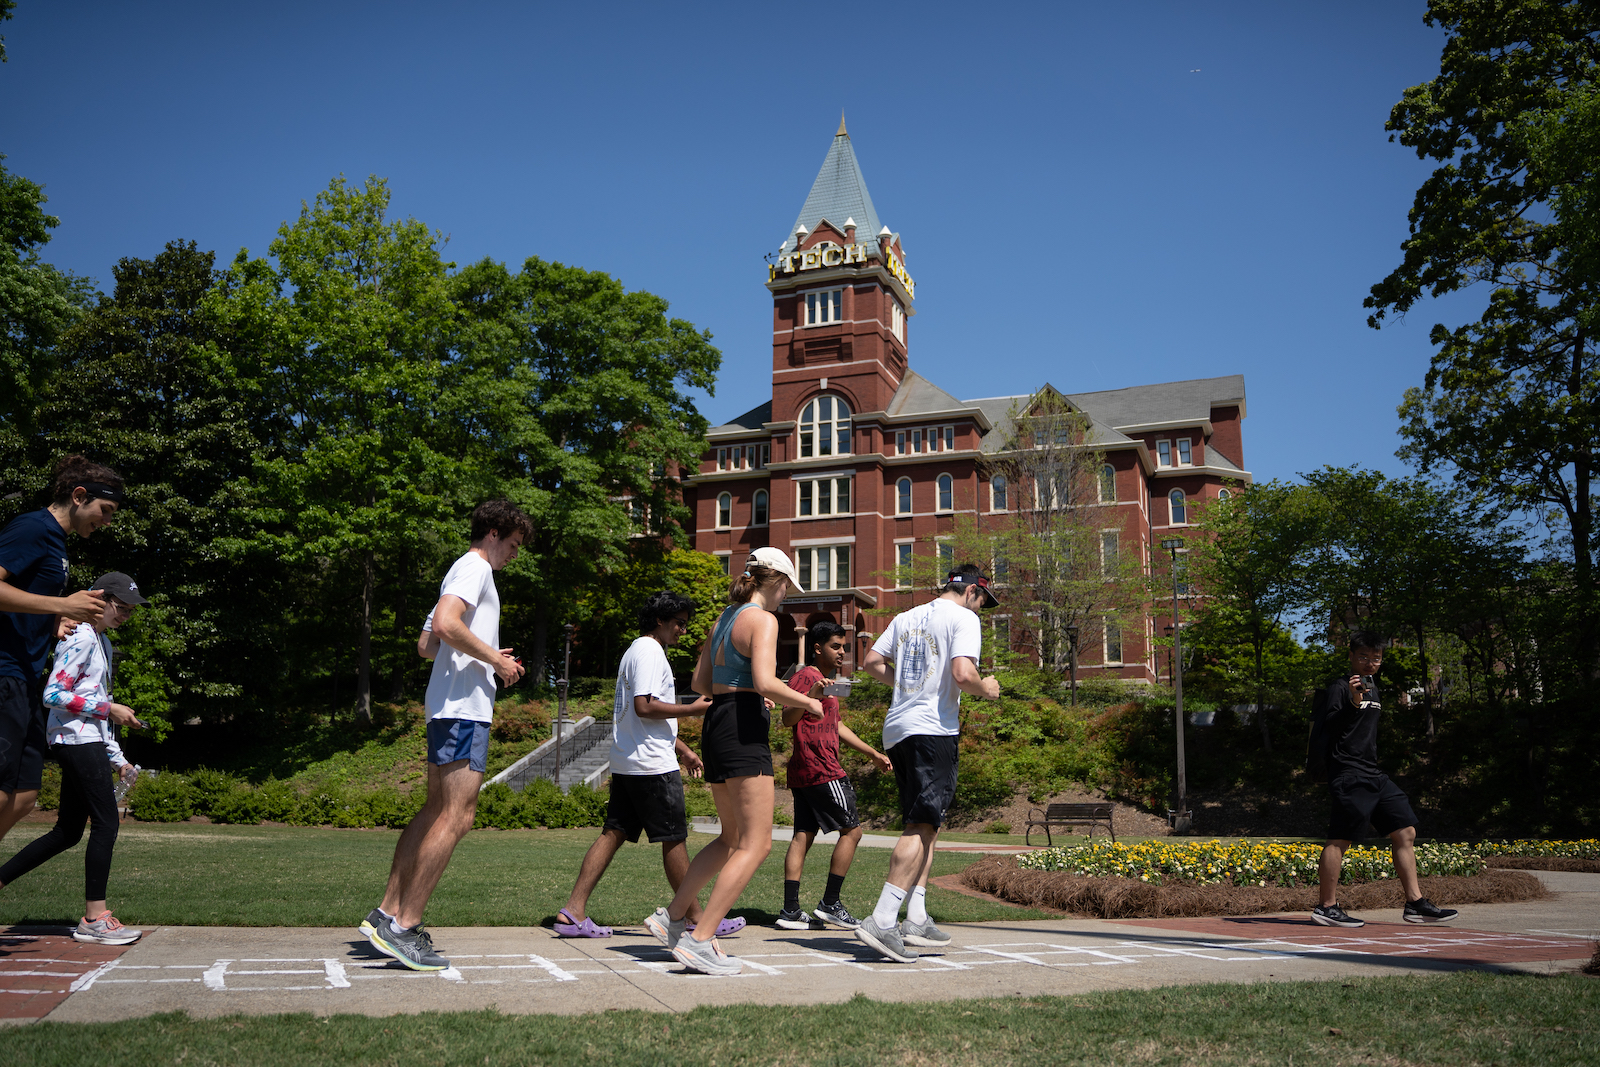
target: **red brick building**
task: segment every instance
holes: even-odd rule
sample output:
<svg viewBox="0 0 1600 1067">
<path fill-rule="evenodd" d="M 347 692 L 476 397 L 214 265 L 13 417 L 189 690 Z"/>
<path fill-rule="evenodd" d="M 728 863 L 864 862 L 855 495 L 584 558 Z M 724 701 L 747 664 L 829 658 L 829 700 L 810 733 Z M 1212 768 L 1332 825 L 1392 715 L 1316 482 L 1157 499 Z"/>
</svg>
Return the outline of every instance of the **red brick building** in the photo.
<svg viewBox="0 0 1600 1067">
<path fill-rule="evenodd" d="M 693 546 L 738 569 L 753 549 L 772 544 L 793 557 L 806 592 L 787 599 L 779 668 L 799 658 L 798 630 L 825 615 L 847 626 L 857 660 L 878 625 L 871 613 L 904 609 L 932 594 L 894 587 L 896 566 L 937 550 L 934 538 L 951 532 L 960 513 L 998 522 L 1018 504 L 984 478 L 983 462 L 1009 435 L 1008 414 L 1030 395 L 959 400 L 910 369 L 908 343 L 916 293 L 899 235 L 880 223 L 842 122 L 791 232 L 766 270 L 773 299 L 771 401 L 710 430 L 698 473 L 684 479 Z M 1147 566 L 1161 539 L 1183 531 L 1196 500 L 1216 497 L 1231 482 L 1249 482 L 1242 455 L 1243 377 L 1236 375 L 1063 396 L 1088 419 L 1090 444 L 1106 455 L 1105 530 Z M 1079 651 L 1080 670 L 1151 681 L 1167 674 L 1165 656 L 1159 666 L 1150 639 L 1170 621 L 1159 610 L 1136 632 L 1114 629 Z"/>
</svg>

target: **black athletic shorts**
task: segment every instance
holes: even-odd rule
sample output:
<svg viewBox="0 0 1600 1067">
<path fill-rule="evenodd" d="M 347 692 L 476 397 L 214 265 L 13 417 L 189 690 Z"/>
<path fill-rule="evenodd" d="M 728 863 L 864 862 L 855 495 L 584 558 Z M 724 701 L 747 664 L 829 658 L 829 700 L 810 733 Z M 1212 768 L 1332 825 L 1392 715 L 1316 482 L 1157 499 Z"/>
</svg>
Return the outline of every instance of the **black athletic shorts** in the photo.
<svg viewBox="0 0 1600 1067">
<path fill-rule="evenodd" d="M 956 792 L 959 736 L 954 735 L 911 735 L 893 746 L 887 753 L 892 762 L 899 791 L 903 825 L 922 823 L 940 827 Z"/>
<path fill-rule="evenodd" d="M 770 714 L 761 695 L 752 691 L 738 691 L 715 695 L 705 716 L 702 731 L 702 758 L 704 762 L 704 781 L 719 785 L 731 777 L 773 775 L 774 771 L 769 740 Z"/>
<path fill-rule="evenodd" d="M 680 771 L 646 775 L 613 774 L 610 779 L 610 792 L 604 830 L 619 830 L 629 842 L 636 842 L 643 830 L 651 843 L 685 840 L 688 832 L 684 791 Z"/>
<path fill-rule="evenodd" d="M 793 788 L 794 812 L 794 832 L 826 833 L 836 830 L 844 831 L 860 826 L 855 793 L 848 777 L 815 785 Z"/>
<path fill-rule="evenodd" d="M 1397 830 L 1416 826 L 1417 820 L 1406 796 L 1388 777 L 1380 774 L 1374 777 L 1362 774 L 1341 774 L 1330 781 L 1332 804 L 1327 836 L 1331 839 L 1359 841 L 1367 836 L 1369 821 L 1380 836 L 1386 836 Z"/>
<path fill-rule="evenodd" d="M 0 792 L 13 793 L 38 790 L 42 783 L 42 773 L 47 747 L 45 732 L 45 715 L 42 704 L 43 680 L 32 684 L 10 676 L 0 676 Z"/>
</svg>

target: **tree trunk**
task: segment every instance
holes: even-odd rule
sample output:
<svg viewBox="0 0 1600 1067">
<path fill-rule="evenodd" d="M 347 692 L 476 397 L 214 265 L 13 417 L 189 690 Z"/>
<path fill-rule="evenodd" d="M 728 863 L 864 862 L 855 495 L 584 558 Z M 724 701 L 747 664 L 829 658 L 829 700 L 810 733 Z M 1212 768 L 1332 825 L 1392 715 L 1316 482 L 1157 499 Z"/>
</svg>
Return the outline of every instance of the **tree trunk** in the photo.
<svg viewBox="0 0 1600 1067">
<path fill-rule="evenodd" d="M 1597 655 L 1600 651 L 1600 641 L 1597 637 L 1597 609 L 1592 559 L 1593 517 L 1591 503 L 1591 482 L 1593 473 L 1589 456 L 1581 450 L 1574 458 L 1574 510 L 1572 524 L 1572 539 L 1574 558 L 1574 582 L 1579 600 L 1577 641 L 1578 675 L 1584 683 L 1593 683 L 1597 675 Z M 1586 337 L 1581 329 L 1574 340 L 1571 378 L 1568 384 L 1569 394 L 1574 397 L 1583 396 Z"/>
<path fill-rule="evenodd" d="M 1426 722 L 1426 735 L 1430 742 L 1435 739 L 1435 721 L 1423 624 L 1420 620 L 1415 623 L 1415 629 L 1418 642 L 1419 656 L 1423 686 L 1423 699 Z"/>
<path fill-rule="evenodd" d="M 531 642 L 532 647 L 526 652 L 527 676 L 533 686 L 541 686 L 545 683 L 546 673 L 545 665 L 547 640 L 549 629 L 549 607 L 542 600 L 536 604 Z"/>
<path fill-rule="evenodd" d="M 405 640 L 410 631 L 407 608 L 407 600 L 409 569 L 407 556 L 402 553 L 397 570 L 400 579 L 396 584 L 397 591 L 395 600 L 393 629 L 395 656 L 391 672 L 390 702 L 399 703 L 405 698 L 407 668 L 411 660 Z"/>
<path fill-rule="evenodd" d="M 371 699 L 371 657 L 372 615 L 374 591 L 374 561 L 371 552 L 363 554 L 363 586 L 361 628 L 356 704 L 357 715 L 364 724 L 372 721 Z"/>
<path fill-rule="evenodd" d="M 1264 638 L 1258 635 L 1254 645 L 1257 686 L 1256 716 L 1261 735 L 1265 754 L 1271 755 L 1273 751 L 1271 737 L 1266 715 L 1264 670 L 1263 665 L 1263 650 Z"/>
</svg>

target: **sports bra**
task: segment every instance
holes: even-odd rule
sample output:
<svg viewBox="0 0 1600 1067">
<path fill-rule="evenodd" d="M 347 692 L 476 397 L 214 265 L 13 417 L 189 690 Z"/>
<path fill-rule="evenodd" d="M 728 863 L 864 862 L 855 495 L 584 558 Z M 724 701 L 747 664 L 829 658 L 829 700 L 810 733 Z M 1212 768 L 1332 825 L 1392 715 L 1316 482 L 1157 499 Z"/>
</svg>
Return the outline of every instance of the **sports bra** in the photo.
<svg viewBox="0 0 1600 1067">
<path fill-rule="evenodd" d="M 760 608 L 757 604 L 747 603 L 730 610 L 726 610 L 714 628 L 711 640 L 713 672 L 713 683 L 738 688 L 754 689 L 754 684 L 750 658 L 739 653 L 733 644 L 732 637 L 733 624 L 739 615 L 749 608 Z"/>
</svg>

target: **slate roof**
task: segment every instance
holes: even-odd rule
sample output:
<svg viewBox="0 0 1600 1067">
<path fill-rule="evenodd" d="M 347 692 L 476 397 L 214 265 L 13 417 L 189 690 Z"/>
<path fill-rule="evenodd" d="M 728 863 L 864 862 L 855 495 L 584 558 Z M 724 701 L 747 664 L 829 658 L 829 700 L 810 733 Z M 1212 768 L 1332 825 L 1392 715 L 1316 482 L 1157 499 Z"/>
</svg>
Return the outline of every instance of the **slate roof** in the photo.
<svg viewBox="0 0 1600 1067">
<path fill-rule="evenodd" d="M 815 231 L 818 222 L 824 218 L 842 230 L 847 219 L 855 219 L 857 239 L 873 243 L 882 227 L 852 148 L 851 141 L 841 122 L 840 130 L 836 135 L 799 215 L 786 236 L 779 252 L 788 252 L 794 245 L 794 229 L 803 224 L 808 232 Z"/>
<path fill-rule="evenodd" d="M 1120 429 L 1162 423 L 1185 422 L 1197 424 L 1209 419 L 1212 405 L 1235 402 L 1244 407 L 1245 388 L 1242 374 L 1132 387 L 1115 390 L 1065 395 L 1068 401 L 1090 418 L 1089 444 L 1103 446 L 1132 442 Z M 1012 429 L 1007 415 L 1013 405 L 1022 407 L 1033 394 L 964 400 L 963 404 L 982 409 L 994 427 L 980 443 L 984 452 L 997 452 Z M 1238 469 L 1214 450 L 1207 450 L 1207 463 Z"/>
<path fill-rule="evenodd" d="M 758 430 L 766 423 L 772 421 L 772 403 L 770 400 L 722 425 L 711 427 L 708 432 L 725 432 L 743 429 Z"/>
<path fill-rule="evenodd" d="M 915 372 L 908 369 L 886 409 L 886 415 L 893 417 L 912 417 L 925 413 L 948 412 L 970 406 L 968 402 L 961 401 L 933 384 Z"/>
</svg>

